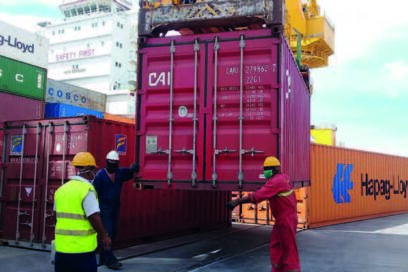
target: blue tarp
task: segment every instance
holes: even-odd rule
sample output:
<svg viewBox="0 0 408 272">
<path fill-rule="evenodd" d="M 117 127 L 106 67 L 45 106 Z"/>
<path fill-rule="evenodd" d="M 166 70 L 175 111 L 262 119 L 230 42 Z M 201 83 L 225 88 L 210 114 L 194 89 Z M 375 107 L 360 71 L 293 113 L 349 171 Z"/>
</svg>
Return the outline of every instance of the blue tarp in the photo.
<svg viewBox="0 0 408 272">
<path fill-rule="evenodd" d="M 98 118 L 103 118 L 103 112 L 101 112 L 89 109 L 71 105 L 60 103 L 46 103 L 45 108 L 45 118 L 54 118 L 71 117 L 87 115 L 93 115 L 97 117 Z"/>
</svg>

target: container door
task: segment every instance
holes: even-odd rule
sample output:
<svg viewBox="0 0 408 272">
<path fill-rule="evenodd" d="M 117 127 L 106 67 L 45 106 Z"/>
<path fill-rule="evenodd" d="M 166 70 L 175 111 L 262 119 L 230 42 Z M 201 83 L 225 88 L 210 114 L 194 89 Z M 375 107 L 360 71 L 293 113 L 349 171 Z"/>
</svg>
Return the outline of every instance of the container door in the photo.
<svg viewBox="0 0 408 272">
<path fill-rule="evenodd" d="M 203 129 L 204 115 L 202 106 L 204 98 L 204 88 L 202 80 L 204 71 L 203 67 L 205 60 L 204 46 L 197 42 L 187 45 L 174 45 L 163 47 L 148 48 L 142 58 L 144 70 L 142 75 L 143 89 L 138 91 L 141 106 L 140 113 L 141 117 L 139 132 L 141 136 L 140 144 L 140 154 L 141 174 L 143 179 L 159 181 L 166 187 L 174 188 L 174 181 L 187 184 L 194 187 L 198 180 L 203 179 L 203 162 L 201 158 L 203 146 Z"/>
<path fill-rule="evenodd" d="M 219 42 L 218 46 L 210 47 L 208 59 L 213 60 L 208 68 L 210 75 L 208 85 L 213 86 L 208 93 L 207 99 L 211 105 L 212 114 L 207 116 L 207 124 L 211 124 L 210 129 L 207 130 L 206 145 L 211 147 L 211 152 L 207 152 L 207 161 L 211 162 L 207 175 L 212 178 L 213 185 L 223 189 L 233 190 L 244 189 L 248 191 L 256 189 L 265 183 L 262 166 L 265 156 L 279 156 L 279 95 L 278 72 L 277 68 L 279 41 L 275 39 L 256 39 L 246 40 L 242 35 L 241 40 Z"/>
<path fill-rule="evenodd" d="M 7 167 L 3 169 L 2 181 L 4 201 L 2 205 L 2 211 L 1 216 L 3 232 L 3 238 L 10 240 L 11 244 L 20 246 L 35 247 L 32 245 L 40 240 L 39 233 L 39 224 L 38 219 L 41 207 L 41 190 L 40 186 L 43 163 L 44 129 L 41 123 L 33 122 L 29 124 L 24 124 L 11 128 L 5 127 L 6 140 L 4 144 L 5 157 L 3 159 Z"/>
<path fill-rule="evenodd" d="M 53 212 L 55 191 L 71 176 L 75 175 L 75 169 L 69 164 L 77 152 L 88 151 L 88 133 L 85 124 L 73 124 L 68 120 L 62 120 L 44 121 L 44 133 L 45 137 L 44 152 L 44 173 L 41 186 L 42 193 L 41 206 L 41 214 L 39 217 L 41 244 L 49 244 L 54 238 L 54 234 L 56 219 Z M 72 119 L 73 122 L 78 121 L 78 119 Z"/>
</svg>

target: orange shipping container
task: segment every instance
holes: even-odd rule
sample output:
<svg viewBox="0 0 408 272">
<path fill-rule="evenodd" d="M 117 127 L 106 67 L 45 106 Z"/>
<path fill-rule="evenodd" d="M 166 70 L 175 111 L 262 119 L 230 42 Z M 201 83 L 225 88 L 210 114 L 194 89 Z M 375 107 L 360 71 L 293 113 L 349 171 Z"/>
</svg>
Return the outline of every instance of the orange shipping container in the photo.
<svg viewBox="0 0 408 272">
<path fill-rule="evenodd" d="M 342 148 L 319 145 L 312 145 L 311 152 L 311 176 L 312 186 L 306 189 L 305 202 L 307 209 L 307 227 L 316 227 L 378 217 L 395 214 L 408 212 L 407 190 L 408 184 L 408 158 Z"/>
<path fill-rule="evenodd" d="M 120 115 L 117 115 L 108 113 L 104 113 L 104 119 L 115 121 L 122 122 L 126 123 L 135 124 L 135 119 L 133 118 L 128 117 Z"/>
<path fill-rule="evenodd" d="M 311 186 L 295 190 L 298 202 L 299 228 L 312 228 L 402 213 L 408 212 L 408 201 L 407 197 L 408 183 L 408 158 L 337 147 L 312 144 L 311 149 Z M 263 208 L 268 207 L 266 202 L 257 205 L 246 204 L 234 210 L 236 221 L 248 223 L 263 224 L 273 224 L 273 219 L 269 212 Z"/>
<path fill-rule="evenodd" d="M 232 213 L 232 220 L 235 222 L 254 224 L 267 225 L 274 225 L 274 219 L 270 211 L 269 205 L 269 201 L 264 201 L 257 204 L 250 203 L 241 205 L 236 207 Z M 301 188 L 296 190 L 297 205 L 298 219 L 298 228 L 306 228 L 306 210 L 304 198 L 305 198 L 306 194 L 305 192 L 306 188 Z M 232 192 L 233 199 L 239 196 L 240 192 Z M 240 196 L 241 197 L 247 194 L 249 192 L 242 192 Z"/>
</svg>

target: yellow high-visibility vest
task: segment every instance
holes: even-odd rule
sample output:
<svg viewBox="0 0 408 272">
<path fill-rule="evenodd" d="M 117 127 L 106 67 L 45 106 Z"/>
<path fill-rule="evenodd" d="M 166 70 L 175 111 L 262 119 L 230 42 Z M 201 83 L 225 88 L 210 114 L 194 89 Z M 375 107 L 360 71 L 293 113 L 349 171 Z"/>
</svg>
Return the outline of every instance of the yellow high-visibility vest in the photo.
<svg viewBox="0 0 408 272">
<path fill-rule="evenodd" d="M 55 231 L 55 248 L 57 252 L 66 253 L 82 253 L 91 252 L 95 250 L 97 246 L 97 242 L 96 233 L 87 218 L 82 206 L 82 202 L 89 192 L 91 191 L 96 193 L 92 184 L 88 184 L 82 181 L 72 180 L 59 188 L 56 192 L 54 197 L 57 220 Z"/>
</svg>

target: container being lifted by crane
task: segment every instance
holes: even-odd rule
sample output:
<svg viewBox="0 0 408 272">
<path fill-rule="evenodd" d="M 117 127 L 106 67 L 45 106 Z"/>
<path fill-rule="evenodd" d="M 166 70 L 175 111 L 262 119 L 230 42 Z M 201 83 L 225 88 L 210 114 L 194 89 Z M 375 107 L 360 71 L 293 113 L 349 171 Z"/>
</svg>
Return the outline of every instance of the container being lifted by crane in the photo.
<svg viewBox="0 0 408 272">
<path fill-rule="evenodd" d="M 327 67 L 329 57 L 334 54 L 334 36 L 335 30 L 324 15 L 321 15 L 320 8 L 315 0 L 271 0 L 267 1 L 253 0 L 242 1 L 238 0 L 214 0 L 210 1 L 196 0 L 165 0 L 159 1 L 150 0 L 142 2 L 139 18 L 139 36 L 163 37 L 170 30 L 178 31 L 181 35 L 214 33 L 230 31 L 269 28 L 278 32 L 280 27 L 284 26 L 284 34 L 290 45 L 292 51 L 297 57 L 298 63 L 312 68 Z"/>
<path fill-rule="evenodd" d="M 177 1 L 145 2 L 139 16 L 139 38 L 136 119 L 136 147 L 137 161 L 142 167 L 136 184 L 140 188 L 188 189 L 192 190 L 253 191 L 266 182 L 261 170 L 265 156 L 275 156 L 280 159 L 283 171 L 290 176 L 295 187 L 310 186 L 310 87 L 308 83 L 308 73 L 301 72 L 289 45 L 289 39 L 285 36 L 286 8 L 285 2 L 281 0 L 262 1 L 256 0 L 241 1 L 221 0 L 190 3 Z M 180 35 L 165 35 L 170 30 L 178 31 Z"/>
</svg>

